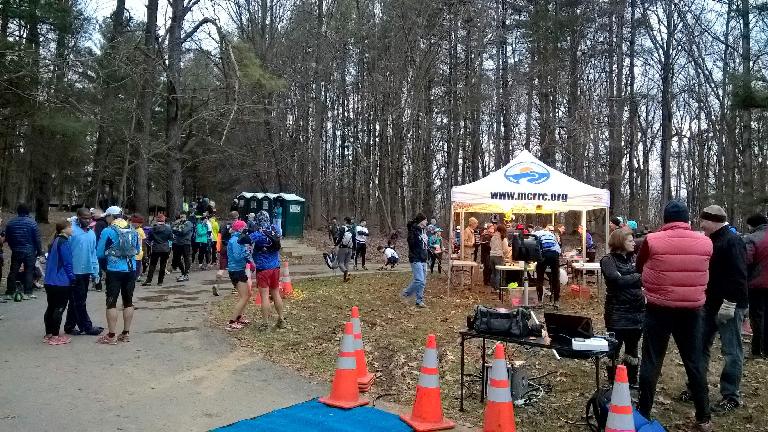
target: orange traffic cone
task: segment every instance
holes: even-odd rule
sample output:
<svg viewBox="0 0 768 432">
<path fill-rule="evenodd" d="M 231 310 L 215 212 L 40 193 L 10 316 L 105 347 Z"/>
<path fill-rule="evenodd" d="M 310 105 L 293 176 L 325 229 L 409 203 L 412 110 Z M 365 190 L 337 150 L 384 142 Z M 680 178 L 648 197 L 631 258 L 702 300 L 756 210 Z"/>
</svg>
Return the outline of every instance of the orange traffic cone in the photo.
<svg viewBox="0 0 768 432">
<path fill-rule="evenodd" d="M 281 269 L 280 286 L 280 291 L 283 298 L 291 297 L 293 293 L 293 289 L 289 271 L 289 265 L 287 260 L 285 260 Z"/>
<path fill-rule="evenodd" d="M 357 376 L 355 352 L 354 347 L 353 324 L 350 322 L 346 322 L 344 328 L 344 334 L 341 341 L 341 347 L 340 352 L 337 358 L 335 374 L 332 383 L 331 391 L 329 395 L 319 399 L 320 402 L 333 407 L 349 409 L 369 404 L 369 401 L 360 397 L 357 381 Z"/>
<path fill-rule="evenodd" d="M 497 343 L 495 347 L 494 358 L 490 373 L 487 399 L 484 414 L 483 432 L 516 432 L 515 421 L 507 364 L 504 347 L 501 343 Z"/>
<path fill-rule="evenodd" d="M 420 375 L 416 391 L 416 396 L 411 415 L 400 415 L 401 419 L 416 431 L 429 431 L 455 428 L 455 423 L 443 417 L 439 380 L 437 348 L 435 334 L 429 334 L 427 340 Z"/>
<path fill-rule="evenodd" d="M 628 379 L 627 370 L 624 365 L 619 365 L 616 370 L 615 382 L 612 390 L 611 401 L 606 425 L 605 432 L 635 432 L 634 421 Z"/>
<path fill-rule="evenodd" d="M 357 379 L 358 387 L 361 392 L 367 392 L 373 384 L 374 379 L 374 375 L 368 371 L 363 344 L 361 330 L 361 322 L 359 316 L 359 310 L 357 306 L 353 306 L 351 312 L 351 321 L 353 325 L 354 341 L 354 346 L 356 357 L 356 364 L 358 377 Z"/>
<path fill-rule="evenodd" d="M 253 284 L 253 280 L 254 274 L 250 273 L 249 275 L 247 284 L 248 284 L 249 295 L 253 298 L 253 304 L 259 307 L 262 303 L 260 292 L 261 291 L 257 288 L 254 296 Z"/>
</svg>

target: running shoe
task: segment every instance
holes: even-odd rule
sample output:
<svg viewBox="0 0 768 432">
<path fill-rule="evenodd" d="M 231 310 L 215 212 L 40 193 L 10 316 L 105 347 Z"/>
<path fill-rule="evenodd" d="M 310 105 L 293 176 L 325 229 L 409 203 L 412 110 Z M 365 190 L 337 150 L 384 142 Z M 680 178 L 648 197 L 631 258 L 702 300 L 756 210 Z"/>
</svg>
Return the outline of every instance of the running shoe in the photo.
<svg viewBox="0 0 768 432">
<path fill-rule="evenodd" d="M 121 334 L 117 336 L 117 341 L 120 342 L 130 342 L 130 334 L 126 334 L 122 333 Z"/>
<path fill-rule="evenodd" d="M 217 285 L 213 285 L 212 288 L 212 295 L 215 296 L 219 296 L 218 289 Z"/>
<path fill-rule="evenodd" d="M 151 281 L 147 281 L 143 283 L 142 282 L 142 286 L 147 287 L 145 286 L 150 286 L 152 285 Z"/>
<path fill-rule="evenodd" d="M 251 324 L 251 321 L 246 318 L 245 316 L 241 316 L 238 322 L 244 325 L 247 325 Z"/>
<path fill-rule="evenodd" d="M 286 328 L 286 323 L 284 318 L 278 318 L 277 322 L 275 327 L 278 329 L 282 329 Z"/>
<path fill-rule="evenodd" d="M 71 342 L 71 338 L 67 336 L 54 336 L 49 339 L 48 344 L 51 345 L 62 345 L 67 344 Z"/>
<path fill-rule="evenodd" d="M 417 302 L 416 305 L 417 308 L 427 308 L 426 304 L 423 302 Z"/>
<path fill-rule="evenodd" d="M 50 335 L 45 335 L 42 340 L 43 343 L 48 343 L 51 339 L 54 336 Z"/>
<path fill-rule="evenodd" d="M 727 414 L 732 412 L 739 408 L 741 405 L 738 401 L 729 398 L 722 400 L 711 408 L 712 412 L 719 415 Z"/>
<path fill-rule="evenodd" d="M 184 275 L 180 275 L 182 276 L 177 277 L 176 281 L 179 282 L 184 282 L 186 280 Z"/>
<path fill-rule="evenodd" d="M 105 333 L 97 339 L 96 343 L 103 344 L 116 345 L 117 343 L 117 338 L 113 337 L 109 337 L 108 333 Z"/>
<path fill-rule="evenodd" d="M 86 335 L 93 336 L 97 336 L 101 334 L 105 328 L 97 326 L 93 326 L 90 330 L 80 333 Z"/>
<path fill-rule="evenodd" d="M 242 323 L 238 322 L 234 322 L 230 323 L 224 328 L 228 331 L 233 331 L 240 330 L 244 328 L 244 326 Z"/>
</svg>

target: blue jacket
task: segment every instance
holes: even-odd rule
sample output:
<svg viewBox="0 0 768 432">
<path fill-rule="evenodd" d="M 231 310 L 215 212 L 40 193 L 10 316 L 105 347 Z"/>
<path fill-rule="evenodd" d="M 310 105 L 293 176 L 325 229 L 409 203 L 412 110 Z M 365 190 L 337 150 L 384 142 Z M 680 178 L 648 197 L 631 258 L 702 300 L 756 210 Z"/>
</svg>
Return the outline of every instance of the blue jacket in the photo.
<svg viewBox="0 0 768 432">
<path fill-rule="evenodd" d="M 252 261 L 250 252 L 245 244 L 241 244 L 239 240 L 242 233 L 237 232 L 232 233 L 231 237 L 227 244 L 227 269 L 232 272 L 245 270 L 246 264 Z"/>
<path fill-rule="evenodd" d="M 13 251 L 17 251 L 34 253 L 37 256 L 41 256 L 43 252 L 41 245 L 40 234 L 38 226 L 36 222 L 27 215 L 19 215 L 9 221 L 6 227 L 6 241 L 9 247 Z"/>
<path fill-rule="evenodd" d="M 280 255 L 279 250 L 273 252 L 267 251 L 264 249 L 272 245 L 272 241 L 266 236 L 262 230 L 258 230 L 250 235 L 250 237 L 253 247 L 253 260 L 257 270 L 267 270 L 281 267 L 280 266 Z M 275 232 L 274 227 L 272 232 Z"/>
<path fill-rule="evenodd" d="M 98 275 L 99 271 L 99 267 L 96 252 L 97 242 L 96 235 L 93 229 L 87 228 L 83 231 L 76 219 L 72 223 L 72 235 L 69 240 L 71 246 L 73 271 L 77 275 Z"/>
<path fill-rule="evenodd" d="M 44 279 L 44 284 L 49 285 L 67 287 L 71 286 L 74 282 L 75 277 L 73 270 L 72 252 L 70 243 L 66 236 L 58 235 L 51 244 L 51 249 L 48 255 Z"/>
<path fill-rule="evenodd" d="M 135 270 L 135 265 L 133 257 L 125 258 L 120 258 L 106 255 L 106 250 L 108 250 L 111 245 L 119 241 L 119 235 L 116 229 L 111 226 L 102 231 L 100 239 L 97 247 L 96 254 L 99 259 L 107 258 L 107 271 L 118 272 L 130 272 Z M 136 250 L 139 250 L 141 246 L 137 235 L 134 244 Z"/>
</svg>

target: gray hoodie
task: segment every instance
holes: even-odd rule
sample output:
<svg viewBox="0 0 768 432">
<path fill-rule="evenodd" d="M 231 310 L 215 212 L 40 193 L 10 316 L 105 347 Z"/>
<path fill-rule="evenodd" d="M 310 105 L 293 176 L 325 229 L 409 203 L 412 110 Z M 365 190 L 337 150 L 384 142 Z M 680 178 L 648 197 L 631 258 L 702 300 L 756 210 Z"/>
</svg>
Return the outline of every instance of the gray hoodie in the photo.
<svg viewBox="0 0 768 432">
<path fill-rule="evenodd" d="M 178 223 L 174 224 L 173 229 L 173 243 L 180 246 L 191 245 L 191 240 L 193 228 L 193 225 L 191 221 L 188 220 L 182 223 Z"/>
</svg>

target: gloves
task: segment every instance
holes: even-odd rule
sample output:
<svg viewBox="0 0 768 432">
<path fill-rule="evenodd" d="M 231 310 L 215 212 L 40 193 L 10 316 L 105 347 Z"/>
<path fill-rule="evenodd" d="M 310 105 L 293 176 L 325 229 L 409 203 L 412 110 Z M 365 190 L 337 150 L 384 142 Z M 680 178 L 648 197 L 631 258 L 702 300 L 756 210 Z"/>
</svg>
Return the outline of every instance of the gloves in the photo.
<svg viewBox="0 0 768 432">
<path fill-rule="evenodd" d="M 735 303 L 724 300 L 722 305 L 718 312 L 716 319 L 718 324 L 722 324 L 734 318 L 736 305 Z"/>
</svg>

